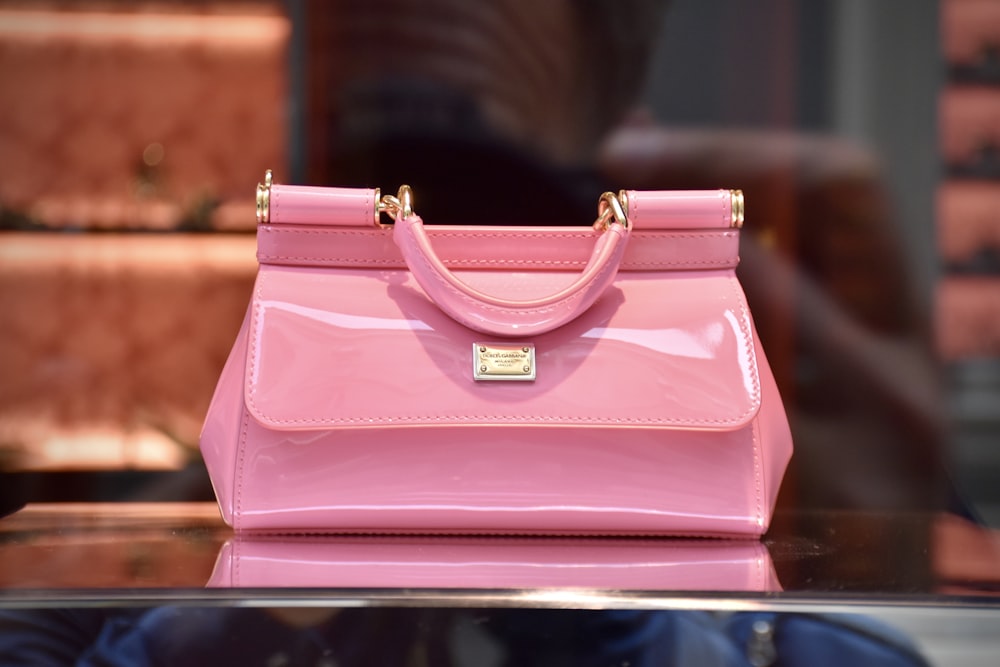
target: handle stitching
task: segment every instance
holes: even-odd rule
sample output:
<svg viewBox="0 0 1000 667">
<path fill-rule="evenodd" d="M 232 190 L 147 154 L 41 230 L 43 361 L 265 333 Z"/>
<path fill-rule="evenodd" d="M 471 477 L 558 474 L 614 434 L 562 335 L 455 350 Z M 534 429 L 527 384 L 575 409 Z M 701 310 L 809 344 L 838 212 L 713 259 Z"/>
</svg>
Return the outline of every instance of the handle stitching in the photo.
<svg viewBox="0 0 1000 667">
<path fill-rule="evenodd" d="M 498 232 L 494 233 L 474 232 L 442 232 L 434 230 L 426 232 L 430 238 L 442 238 L 467 239 L 471 238 L 494 239 L 498 237 L 520 239 L 546 239 L 550 238 L 587 240 L 592 237 L 592 232 L 584 231 L 570 233 L 541 231 L 535 232 Z M 645 230 L 636 228 L 631 234 L 658 240 L 720 238 L 729 238 L 736 236 L 738 232 L 726 229 L 700 232 L 683 232 L 664 229 L 655 229 Z M 262 226 L 258 231 L 277 234 L 335 235 L 343 235 L 369 237 L 390 232 L 377 230 L 358 230 L 327 228 L 310 229 L 294 228 L 286 228 L 271 224 Z"/>
<path fill-rule="evenodd" d="M 341 264 L 350 264 L 365 265 L 369 264 L 388 265 L 394 265 L 405 269 L 405 263 L 399 260 L 387 259 L 366 259 L 330 257 L 293 256 L 258 254 L 258 258 L 266 260 L 286 260 L 309 261 L 332 265 Z M 570 267 L 578 267 L 585 266 L 586 262 L 579 260 L 502 260 L 443 260 L 444 263 L 456 265 L 460 268 L 465 265 L 483 265 L 501 267 L 512 265 L 532 266 L 536 265 L 541 266 L 558 265 Z M 721 258 L 712 260 L 690 260 L 648 261 L 642 262 L 622 260 L 621 268 L 632 267 L 695 266 L 728 268 L 735 262 L 727 258 Z"/>
</svg>

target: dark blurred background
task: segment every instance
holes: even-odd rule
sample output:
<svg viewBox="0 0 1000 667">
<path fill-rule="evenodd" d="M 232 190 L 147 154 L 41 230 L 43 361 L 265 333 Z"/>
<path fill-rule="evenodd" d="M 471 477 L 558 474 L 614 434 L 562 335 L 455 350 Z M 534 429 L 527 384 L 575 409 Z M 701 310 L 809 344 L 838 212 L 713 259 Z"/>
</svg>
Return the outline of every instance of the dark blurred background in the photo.
<svg viewBox="0 0 1000 667">
<path fill-rule="evenodd" d="M 7 500 L 212 499 L 196 446 L 202 417 L 247 303 L 255 269 L 253 187 L 269 167 L 279 182 L 395 188 L 404 180 L 415 187 L 424 218 L 438 223 L 588 224 L 602 189 L 743 188 L 748 207 L 741 276 L 792 421 L 797 450 L 780 500 L 784 509 L 961 510 L 1000 524 L 1000 4 L 987 0 L 719 0 L 536 2 L 246 0 L 0 2 L 0 468 Z"/>
</svg>

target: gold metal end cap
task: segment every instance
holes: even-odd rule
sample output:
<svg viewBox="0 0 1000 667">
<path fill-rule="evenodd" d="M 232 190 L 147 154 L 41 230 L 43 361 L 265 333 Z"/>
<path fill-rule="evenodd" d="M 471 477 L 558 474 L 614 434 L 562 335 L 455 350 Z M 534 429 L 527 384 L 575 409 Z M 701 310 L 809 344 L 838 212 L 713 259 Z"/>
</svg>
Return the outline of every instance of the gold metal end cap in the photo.
<svg viewBox="0 0 1000 667">
<path fill-rule="evenodd" d="M 272 170 L 266 170 L 265 175 L 264 182 L 257 185 L 256 192 L 256 215 L 258 224 L 265 224 L 269 222 L 270 191 L 272 186 L 273 178 Z"/>
<path fill-rule="evenodd" d="M 409 185 L 403 184 L 398 190 L 397 197 L 399 201 L 400 209 L 400 214 L 404 219 L 414 215 L 414 208 L 413 202 L 414 198 L 412 189 Z"/>
<path fill-rule="evenodd" d="M 745 198 L 742 190 L 735 189 L 730 191 L 731 203 L 731 227 L 737 229 L 741 229 L 743 225 L 745 216 Z"/>
</svg>

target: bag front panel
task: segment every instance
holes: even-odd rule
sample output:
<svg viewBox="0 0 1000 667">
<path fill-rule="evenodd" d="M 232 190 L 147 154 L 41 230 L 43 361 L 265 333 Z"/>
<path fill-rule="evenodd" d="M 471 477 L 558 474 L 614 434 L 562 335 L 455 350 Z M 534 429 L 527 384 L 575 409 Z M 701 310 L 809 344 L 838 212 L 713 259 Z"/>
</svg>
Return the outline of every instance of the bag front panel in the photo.
<svg viewBox="0 0 1000 667">
<path fill-rule="evenodd" d="M 497 424 L 662 427 L 722 430 L 744 427 L 758 413 L 760 394 L 752 329 L 743 294 L 732 272 L 629 273 L 621 276 L 596 304 L 570 324 L 534 337 L 502 342 L 534 346 L 536 379 L 530 382 L 482 382 L 475 379 L 474 344 L 497 342 L 454 322 L 425 297 L 405 270 L 324 270 L 263 266 L 259 274 L 252 306 L 247 364 L 246 402 L 255 420 L 270 428 L 282 430 L 387 426 L 493 425 Z M 567 279 L 567 274 L 534 272 L 525 280 L 509 273 L 470 272 L 467 278 L 479 286 L 494 280 L 510 292 L 521 294 Z"/>
<path fill-rule="evenodd" d="M 769 512 L 762 490 L 761 452 L 752 426 L 724 432 L 628 428 L 587 428 L 522 426 L 387 428 L 281 431 L 267 429 L 251 418 L 237 454 L 234 525 L 237 529 L 266 531 L 628 534 L 650 533 L 711 535 L 760 534 L 765 529 Z"/>
</svg>

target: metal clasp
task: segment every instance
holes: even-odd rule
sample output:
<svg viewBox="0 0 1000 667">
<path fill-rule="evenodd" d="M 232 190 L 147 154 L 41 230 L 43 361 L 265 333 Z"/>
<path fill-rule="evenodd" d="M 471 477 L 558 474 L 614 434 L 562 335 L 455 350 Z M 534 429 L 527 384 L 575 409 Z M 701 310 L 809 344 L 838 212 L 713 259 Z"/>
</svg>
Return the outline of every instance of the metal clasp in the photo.
<svg viewBox="0 0 1000 667">
<path fill-rule="evenodd" d="M 385 214 L 394 220 L 400 217 L 406 218 L 414 214 L 413 203 L 413 193 L 411 187 L 405 184 L 400 187 L 396 196 L 388 195 L 380 196 L 380 191 L 376 189 L 376 198 L 377 202 L 376 211 L 376 226 L 385 226 L 380 219 L 380 214 Z"/>
<path fill-rule="evenodd" d="M 622 190 L 616 195 L 611 192 L 606 192 L 601 195 L 598 205 L 598 216 L 593 225 L 594 229 L 600 231 L 606 231 L 615 221 L 627 230 L 630 225 L 626 212 L 628 205 L 628 196 L 626 190 Z"/>
<path fill-rule="evenodd" d="M 272 170 L 266 170 L 263 184 L 258 184 L 256 190 L 256 216 L 258 224 L 267 224 L 269 220 L 270 190 L 271 192 L 273 177 Z"/>
<path fill-rule="evenodd" d="M 414 215 L 412 187 L 404 184 L 399 189 L 396 195 L 381 195 L 381 191 L 376 189 L 375 194 L 376 204 L 374 214 L 374 222 L 376 226 L 388 226 L 380 219 L 383 214 L 394 220 L 401 216 L 405 218 Z M 598 216 L 593 225 L 594 230 L 605 231 L 615 222 L 627 229 L 631 226 L 626 213 L 628 206 L 628 196 L 626 191 L 622 190 L 617 195 L 611 192 L 602 193 L 598 203 Z M 258 225 L 269 223 L 271 189 L 273 184 L 273 174 L 271 170 L 266 170 L 264 182 L 257 185 L 256 194 L 256 213 Z M 741 191 L 733 191 L 733 223 L 735 227 L 742 223 L 743 211 L 743 200 Z"/>
</svg>

